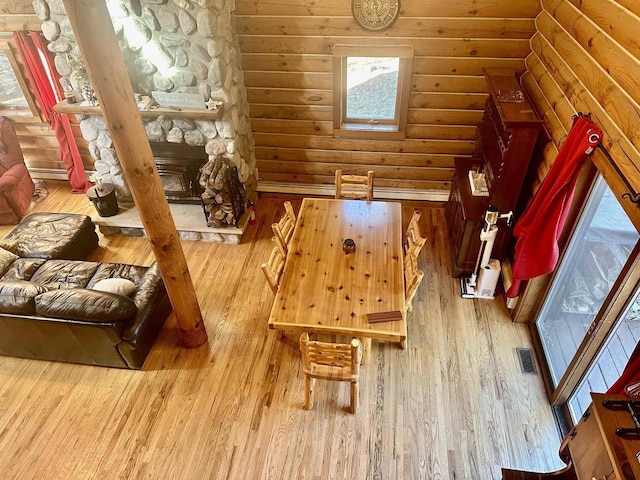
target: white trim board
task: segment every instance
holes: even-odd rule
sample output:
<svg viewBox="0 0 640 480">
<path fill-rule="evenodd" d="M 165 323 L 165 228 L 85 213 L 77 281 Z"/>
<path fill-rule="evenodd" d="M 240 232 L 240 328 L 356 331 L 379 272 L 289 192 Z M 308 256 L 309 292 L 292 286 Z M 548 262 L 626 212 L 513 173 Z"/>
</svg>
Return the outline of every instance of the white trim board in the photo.
<svg viewBox="0 0 640 480">
<path fill-rule="evenodd" d="M 374 188 L 374 199 L 386 199 L 409 200 L 423 201 L 446 202 L 449 197 L 449 192 L 442 190 L 425 190 L 403 189 L 381 188 Z M 305 195 L 311 195 L 334 196 L 336 188 L 332 185 L 324 185 L 302 184 L 295 185 L 282 183 L 268 182 L 259 182 L 257 189 L 258 192 L 269 193 L 281 193 Z"/>
</svg>

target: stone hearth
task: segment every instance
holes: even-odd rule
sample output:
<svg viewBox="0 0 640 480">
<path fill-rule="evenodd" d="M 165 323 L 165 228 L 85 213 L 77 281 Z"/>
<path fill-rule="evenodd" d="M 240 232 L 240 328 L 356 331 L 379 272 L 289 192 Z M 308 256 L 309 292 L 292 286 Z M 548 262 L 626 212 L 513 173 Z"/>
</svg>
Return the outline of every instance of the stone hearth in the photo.
<svg viewBox="0 0 640 480">
<path fill-rule="evenodd" d="M 247 214 L 240 219 L 238 227 L 223 227 L 217 228 L 208 226 L 201 205 L 180 204 L 170 203 L 169 207 L 181 240 L 239 244 L 243 233 L 247 227 L 249 218 Z M 105 236 L 113 236 L 120 235 L 138 237 L 146 236 L 137 208 L 132 204 L 121 204 L 119 214 L 109 217 L 101 217 L 95 211 L 91 216 L 93 221 Z"/>
</svg>

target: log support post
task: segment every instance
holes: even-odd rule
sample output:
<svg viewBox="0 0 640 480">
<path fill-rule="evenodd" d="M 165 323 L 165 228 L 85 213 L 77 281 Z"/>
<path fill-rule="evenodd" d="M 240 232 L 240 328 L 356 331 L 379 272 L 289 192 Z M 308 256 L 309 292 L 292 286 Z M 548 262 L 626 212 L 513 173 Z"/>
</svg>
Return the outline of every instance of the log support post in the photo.
<svg viewBox="0 0 640 480">
<path fill-rule="evenodd" d="M 206 343 L 207 335 L 186 260 L 155 163 L 142 120 L 134 98 L 134 94 L 106 5 L 105 0 L 63 0 L 64 5 L 104 118 L 110 132 L 120 163 L 145 229 L 149 238 L 182 334 L 185 347 L 194 348 Z"/>
</svg>

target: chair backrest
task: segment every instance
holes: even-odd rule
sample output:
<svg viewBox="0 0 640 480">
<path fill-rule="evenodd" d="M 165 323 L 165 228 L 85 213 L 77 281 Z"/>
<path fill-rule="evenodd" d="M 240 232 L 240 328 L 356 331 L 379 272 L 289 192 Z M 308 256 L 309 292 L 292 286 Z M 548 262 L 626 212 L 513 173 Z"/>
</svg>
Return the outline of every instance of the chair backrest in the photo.
<svg viewBox="0 0 640 480">
<path fill-rule="evenodd" d="M 283 269 L 284 269 L 285 257 L 278 246 L 274 246 L 266 263 L 261 264 L 261 268 L 273 292 L 276 293 L 278 289 Z"/>
<path fill-rule="evenodd" d="M 405 279 L 405 305 L 408 311 L 412 311 L 412 302 L 418 288 L 422 281 L 425 273 L 417 268 L 417 259 L 411 257 L 407 257 L 404 263 Z"/>
<path fill-rule="evenodd" d="M 358 379 L 361 358 L 361 346 L 360 342 L 357 338 L 353 338 L 349 344 L 323 342 L 310 340 L 307 332 L 300 335 L 300 346 L 303 362 L 303 368 L 306 375 L 329 380 L 344 381 L 353 381 Z"/>
<path fill-rule="evenodd" d="M 296 216 L 291 203 L 288 201 L 284 202 L 285 212 L 279 222 L 271 224 L 275 237 L 275 239 L 284 252 L 285 256 L 288 251 L 288 246 L 293 235 L 296 220 Z"/>
<path fill-rule="evenodd" d="M 335 198 L 338 199 L 344 198 L 363 199 L 369 201 L 373 201 L 373 183 L 374 173 L 372 170 L 368 171 L 366 176 L 362 175 L 357 175 L 343 174 L 341 168 L 335 171 Z"/>
<path fill-rule="evenodd" d="M 415 209 L 413 215 L 406 232 L 405 247 L 405 259 L 410 257 L 415 258 L 417 263 L 417 258 L 426 241 L 426 237 L 421 237 L 420 232 L 419 222 L 421 215 L 421 211 Z"/>
</svg>

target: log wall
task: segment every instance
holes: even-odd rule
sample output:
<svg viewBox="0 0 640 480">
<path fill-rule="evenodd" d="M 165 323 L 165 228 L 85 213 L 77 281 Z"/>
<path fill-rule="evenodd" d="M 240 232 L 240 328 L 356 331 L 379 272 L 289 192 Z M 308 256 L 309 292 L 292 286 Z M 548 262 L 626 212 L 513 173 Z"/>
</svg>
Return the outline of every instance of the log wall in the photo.
<svg viewBox="0 0 640 480">
<path fill-rule="evenodd" d="M 536 32 L 531 41 L 532 52 L 526 60 L 527 70 L 522 78 L 522 83 L 544 121 L 551 140 L 547 145 L 529 195 L 533 193 L 547 173 L 572 125 L 572 114 L 590 112 L 594 121 L 603 129 L 603 145 L 618 168 L 613 167 L 608 158 L 598 149 L 592 156 L 592 162 L 602 174 L 635 226 L 640 230 L 640 208 L 621 196 L 630 191 L 640 192 L 640 77 L 640 43 L 637 38 L 640 27 L 640 3 L 634 0 L 541 0 L 543 10 L 536 20 Z M 551 277 L 543 276 L 530 281 L 518 304 L 513 318 L 519 322 L 533 322 Z M 567 242 L 568 232 L 564 232 L 560 240 L 561 245 Z M 572 216 L 578 212 L 580 202 L 575 202 Z"/>
<path fill-rule="evenodd" d="M 524 59 L 530 52 L 529 39 L 535 32 L 534 19 L 540 10 L 540 0 L 516 0 L 509 2 L 486 0 L 471 2 L 464 0 L 403 0 L 397 22 L 388 30 L 374 34 L 362 30 L 352 18 L 350 2 L 346 0 L 236 0 L 236 23 L 242 54 L 244 75 L 251 107 L 251 117 L 262 189 L 278 191 L 279 186 L 290 185 L 316 186 L 332 184 L 337 166 L 360 174 L 372 168 L 376 173 L 376 186 L 408 191 L 408 196 L 432 192 L 437 199 L 447 199 L 453 172 L 453 157 L 472 154 L 474 146 L 475 126 L 481 119 L 487 92 L 482 69 L 488 67 L 510 68 L 521 74 L 525 69 Z M 406 136 L 402 141 L 333 138 L 332 48 L 335 44 L 372 45 L 411 44 L 415 49 Z"/>
<path fill-rule="evenodd" d="M 526 60 L 527 70 L 521 81 L 543 118 L 552 141 L 545 151 L 545 158 L 538 172 L 538 180 L 544 178 L 572 124 L 571 116 L 578 112 L 591 113 L 593 119 L 603 130 L 603 144 L 617 166 L 617 171 L 602 152 L 596 151 L 592 157 L 594 164 L 602 173 L 636 227 L 640 230 L 640 208 L 621 196 L 632 188 L 634 193 L 640 192 L 640 84 L 640 42 L 637 37 L 640 30 L 640 3 L 630 0 L 541 0 L 543 10 L 536 20 L 536 32 L 531 41 L 532 52 Z"/>
<path fill-rule="evenodd" d="M 0 114 L 12 120 L 18 136 L 26 163 L 33 178 L 57 177 L 66 178 L 66 168 L 61 160 L 57 140 L 54 132 L 41 117 L 41 113 L 37 110 L 35 116 L 30 109 L 4 109 L 0 108 Z M 35 15 L 31 0 L 3 0 L 0 4 L 0 46 L 8 45 L 13 53 L 19 68 L 23 73 L 23 68 L 13 42 L 12 32 L 22 30 L 30 30 L 39 31 L 41 27 L 41 22 Z M 86 170 L 93 170 L 93 162 L 74 116 L 70 116 L 74 133 Z"/>
</svg>

